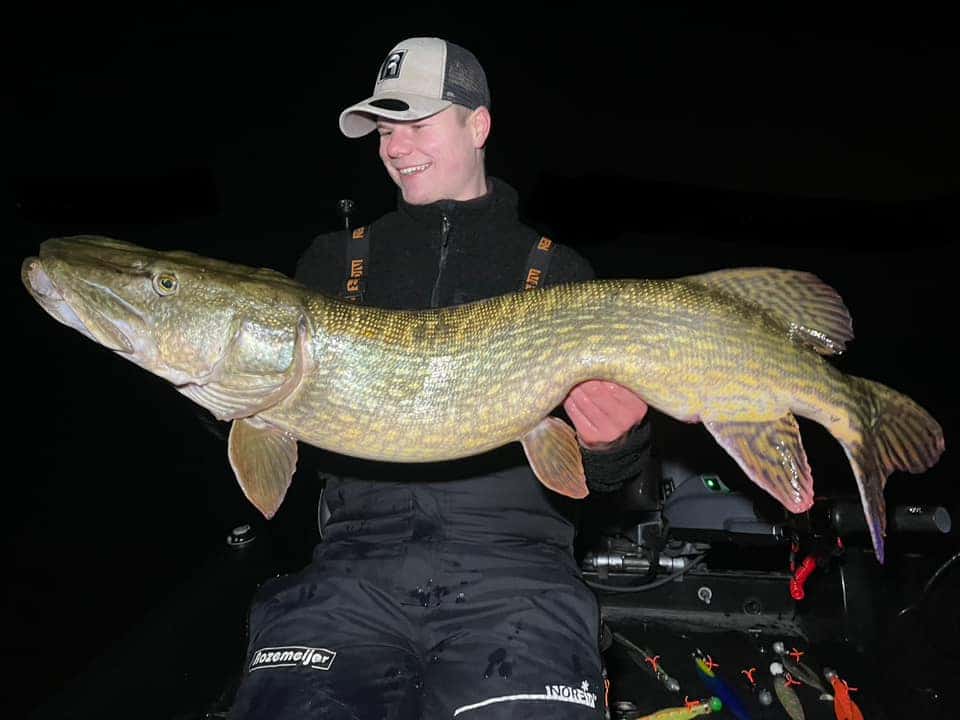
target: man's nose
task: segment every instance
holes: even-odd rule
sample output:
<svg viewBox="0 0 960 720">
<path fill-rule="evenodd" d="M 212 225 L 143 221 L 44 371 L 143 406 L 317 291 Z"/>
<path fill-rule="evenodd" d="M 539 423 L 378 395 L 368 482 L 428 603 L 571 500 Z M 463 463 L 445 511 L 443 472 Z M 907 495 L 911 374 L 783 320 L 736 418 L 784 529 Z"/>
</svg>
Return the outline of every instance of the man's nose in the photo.
<svg viewBox="0 0 960 720">
<path fill-rule="evenodd" d="M 409 153 L 411 148 L 410 138 L 406 132 L 395 130 L 389 136 L 387 143 L 386 151 L 389 157 L 400 157 Z"/>
</svg>

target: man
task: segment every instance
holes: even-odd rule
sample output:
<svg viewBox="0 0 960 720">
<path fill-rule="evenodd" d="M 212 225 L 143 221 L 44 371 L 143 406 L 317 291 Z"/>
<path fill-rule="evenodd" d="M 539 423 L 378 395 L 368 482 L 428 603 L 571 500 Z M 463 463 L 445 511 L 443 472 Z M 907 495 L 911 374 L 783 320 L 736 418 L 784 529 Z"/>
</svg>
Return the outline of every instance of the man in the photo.
<svg viewBox="0 0 960 720">
<path fill-rule="evenodd" d="M 572 502 L 540 485 L 517 445 L 472 458 L 437 464 L 395 465 L 327 455 L 324 534 L 310 566 L 294 577 L 279 578 L 263 588 L 251 612 L 248 668 L 233 705 L 232 718 L 579 718 L 602 717 L 604 689 L 598 644 L 599 614 L 595 597 L 582 581 L 573 554 Z M 491 128 L 490 100 L 484 71 L 470 51 L 438 38 L 411 38 L 395 46 L 379 68 L 373 96 L 342 111 L 340 129 L 350 138 L 378 132 L 380 159 L 401 193 L 397 209 L 365 228 L 317 237 L 298 262 L 297 278 L 316 289 L 367 304 L 398 308 L 428 308 L 462 303 L 531 286 L 592 278 L 592 268 L 575 252 L 541 237 L 518 221 L 515 191 L 485 173 L 484 150 Z M 572 390 L 563 407 L 578 431 L 589 489 L 608 492 L 643 475 L 651 462 L 647 404 L 630 391 L 607 382 L 589 381 Z"/>
</svg>

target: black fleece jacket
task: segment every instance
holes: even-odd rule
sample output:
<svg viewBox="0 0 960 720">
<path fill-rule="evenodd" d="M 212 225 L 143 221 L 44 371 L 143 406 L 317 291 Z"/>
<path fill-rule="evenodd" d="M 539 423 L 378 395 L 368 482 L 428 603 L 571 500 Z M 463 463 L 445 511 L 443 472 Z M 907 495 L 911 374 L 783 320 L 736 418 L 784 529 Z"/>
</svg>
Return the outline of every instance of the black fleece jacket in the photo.
<svg viewBox="0 0 960 720">
<path fill-rule="evenodd" d="M 498 517 L 496 537 L 512 539 L 538 537 L 548 542 L 566 545 L 571 535 L 560 516 L 568 516 L 565 500 L 539 485 L 518 445 L 453 462 L 411 465 L 369 462 L 330 456 L 324 462 L 328 483 L 327 501 L 332 513 L 328 533 L 336 538 L 338 524 L 350 525 L 349 532 L 355 537 L 359 522 L 370 533 L 416 537 L 417 511 L 442 508 L 437 519 L 459 540 L 490 540 L 481 529 L 491 517 Z M 489 194 L 468 202 L 444 201 L 417 206 L 398 200 L 398 208 L 369 225 L 370 246 L 363 303 L 376 306 L 413 309 L 453 305 L 522 289 L 529 252 L 540 235 L 519 221 L 516 192 L 503 182 L 491 177 Z M 602 452 L 581 451 L 590 491 L 611 491 L 642 474 L 651 462 L 649 421 L 642 422 L 613 449 Z M 348 232 L 344 230 L 316 237 L 297 263 L 296 279 L 319 291 L 341 296 L 348 273 Z M 557 244 L 541 285 L 591 279 L 595 273 L 587 261 L 571 248 Z"/>
</svg>

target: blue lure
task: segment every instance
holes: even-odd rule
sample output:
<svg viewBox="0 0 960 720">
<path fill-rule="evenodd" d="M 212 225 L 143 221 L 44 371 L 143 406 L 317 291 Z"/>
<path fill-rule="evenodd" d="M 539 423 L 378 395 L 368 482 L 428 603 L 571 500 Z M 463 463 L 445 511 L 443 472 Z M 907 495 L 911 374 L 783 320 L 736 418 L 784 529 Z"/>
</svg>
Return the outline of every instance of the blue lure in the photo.
<svg viewBox="0 0 960 720">
<path fill-rule="evenodd" d="M 710 693 L 720 699 L 724 708 L 734 715 L 739 720 L 752 720 L 752 717 L 741 699 L 730 686 L 712 671 L 713 663 L 698 649 L 692 655 L 696 665 L 698 675 Z"/>
</svg>

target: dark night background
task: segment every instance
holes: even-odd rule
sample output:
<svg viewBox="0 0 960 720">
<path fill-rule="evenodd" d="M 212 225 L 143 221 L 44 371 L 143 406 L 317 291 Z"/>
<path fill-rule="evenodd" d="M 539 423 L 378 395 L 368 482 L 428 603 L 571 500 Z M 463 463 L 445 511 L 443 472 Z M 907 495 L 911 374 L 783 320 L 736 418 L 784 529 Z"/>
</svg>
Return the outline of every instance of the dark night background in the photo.
<svg viewBox="0 0 960 720">
<path fill-rule="evenodd" d="M 336 128 L 340 109 L 369 95 L 378 63 L 398 39 L 414 35 L 441 35 L 472 49 L 486 67 L 494 101 L 487 170 L 518 188 L 527 221 L 590 258 L 601 276 L 670 277 L 741 265 L 773 265 L 813 271 L 839 291 L 852 313 L 856 336 L 837 367 L 891 385 L 925 406 L 944 426 L 947 450 L 939 464 L 923 476 L 894 475 L 887 486 L 887 502 L 944 504 L 960 519 L 957 489 L 956 272 L 952 254 L 958 229 L 960 102 L 957 91 L 960 50 L 948 19 L 918 10 L 818 11 L 801 4 L 770 11 L 686 10 L 667 3 L 640 7 L 529 5 L 525 21 L 506 13 L 403 4 L 329 11 L 286 3 L 217 10 L 173 2 L 116 7 L 38 5 L 7 16 L 10 73 L 4 89 L 6 191 L 5 306 L 14 313 L 6 343 L 8 412 L 3 612 L 7 625 L 0 648 L 5 667 L 0 714 L 14 718 L 47 701 L 126 638 L 138 637 L 130 662 L 152 672 L 167 640 L 215 668 L 236 661 L 233 646 L 186 642 L 157 609 L 176 604 L 200 627 L 218 620 L 242 633 L 244 583 L 223 569 L 224 538 L 233 526 L 256 519 L 235 485 L 216 423 L 205 424 L 189 401 L 155 378 L 53 321 L 32 302 L 19 281 L 19 265 L 47 237 L 87 232 L 114 236 L 160 249 L 180 249 L 290 273 L 311 236 L 338 226 L 337 200 L 352 197 L 361 223 L 390 209 L 396 196 L 376 157 L 375 139 L 346 140 Z M 291 567 L 310 543 L 316 492 L 311 479 L 299 477 L 275 524 Z M 800 420 L 818 489 L 853 492 L 853 479 L 839 446 L 818 427 Z M 919 553 L 928 572 L 959 548 L 955 532 L 922 546 L 891 536 L 892 568 L 899 553 Z M 881 574 L 876 592 L 911 601 L 928 575 L 907 577 Z M 141 697 L 132 717 L 160 717 L 177 699 Z M 202 685 L 172 662 L 165 670 L 183 673 L 184 703 L 203 699 Z M 720 449 L 704 444 L 729 485 L 744 488 Z M 152 623 L 162 629 L 144 641 L 135 631 Z M 208 593 L 177 592 L 206 582 Z"/>
</svg>

